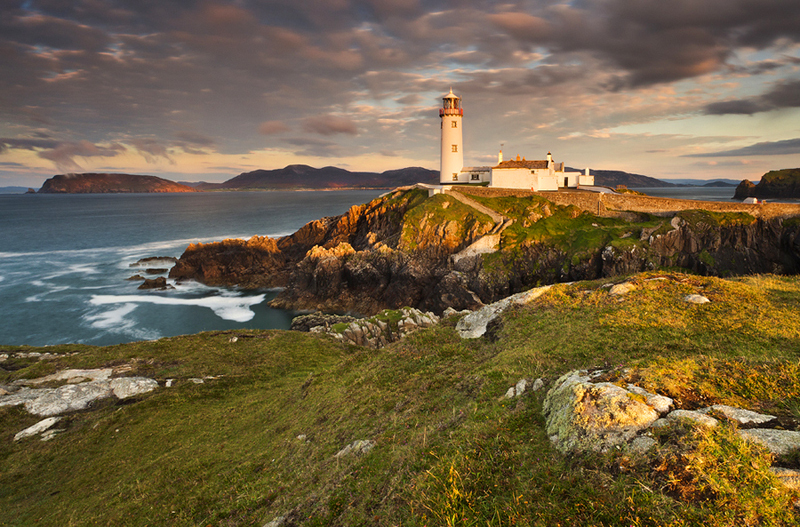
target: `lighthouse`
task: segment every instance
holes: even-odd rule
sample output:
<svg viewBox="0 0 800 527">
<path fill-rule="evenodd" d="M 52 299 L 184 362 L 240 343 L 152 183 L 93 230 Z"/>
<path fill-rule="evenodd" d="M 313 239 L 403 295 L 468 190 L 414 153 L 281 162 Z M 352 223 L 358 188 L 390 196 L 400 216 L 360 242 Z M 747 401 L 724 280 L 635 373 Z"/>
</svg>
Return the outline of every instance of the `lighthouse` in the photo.
<svg viewBox="0 0 800 527">
<path fill-rule="evenodd" d="M 440 169 L 440 184 L 451 184 L 459 181 L 459 175 L 463 167 L 462 121 L 463 111 L 460 98 L 453 93 L 451 88 L 449 93 L 443 99 L 443 104 L 439 112 L 441 120 L 441 146 Z"/>
</svg>

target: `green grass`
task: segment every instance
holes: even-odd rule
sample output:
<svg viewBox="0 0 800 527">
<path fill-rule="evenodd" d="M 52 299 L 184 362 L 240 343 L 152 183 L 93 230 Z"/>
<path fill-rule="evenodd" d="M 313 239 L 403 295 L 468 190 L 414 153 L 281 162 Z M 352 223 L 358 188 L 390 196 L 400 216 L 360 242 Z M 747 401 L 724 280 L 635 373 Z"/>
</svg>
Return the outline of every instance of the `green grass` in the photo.
<svg viewBox="0 0 800 527">
<path fill-rule="evenodd" d="M 710 434 L 676 429 L 660 437 L 656 454 L 640 458 L 623 452 L 608 456 L 564 457 L 549 444 L 541 411 L 543 391 L 514 400 L 499 399 L 518 379 L 541 377 L 549 382 L 573 368 L 604 368 L 619 382 L 631 381 L 674 397 L 687 406 L 720 403 L 737 405 L 789 418 L 800 413 L 800 279 L 769 276 L 725 280 L 674 273 L 648 273 L 629 277 L 638 287 L 623 297 L 611 297 L 600 281 L 555 286 L 532 304 L 507 311 L 493 339 L 460 340 L 451 319 L 379 350 L 347 346 L 325 335 L 279 331 L 216 332 L 101 348 L 73 344 L 36 350 L 60 354 L 52 361 L 17 360 L 1 364 L 0 384 L 51 373 L 64 368 L 133 364 L 132 374 L 151 375 L 163 383 L 158 390 L 126 403 L 107 401 L 90 410 L 71 414 L 60 424 L 67 430 L 48 443 L 32 438 L 13 443 L 13 434 L 39 420 L 18 408 L 0 407 L 0 525 L 261 525 L 291 511 L 302 525 L 615 525 L 796 525 L 798 518 L 790 501 L 798 496 L 776 485 L 765 470 L 771 459 L 724 428 Z M 333 454 L 356 439 L 373 439 L 377 446 L 365 457 L 336 459 Z M 709 305 L 688 305 L 681 298 L 698 292 L 713 300 Z M 200 385 L 188 378 L 221 375 Z M 174 388 L 162 387 L 166 378 L 179 379 Z M 0 353 L 22 349 L 5 346 Z"/>
</svg>

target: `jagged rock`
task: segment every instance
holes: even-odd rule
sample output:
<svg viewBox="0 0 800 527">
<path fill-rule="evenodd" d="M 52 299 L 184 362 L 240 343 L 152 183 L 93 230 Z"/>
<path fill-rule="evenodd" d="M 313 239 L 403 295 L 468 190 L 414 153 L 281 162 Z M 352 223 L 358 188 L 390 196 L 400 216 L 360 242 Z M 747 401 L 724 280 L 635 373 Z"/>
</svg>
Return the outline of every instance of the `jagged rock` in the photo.
<svg viewBox="0 0 800 527">
<path fill-rule="evenodd" d="M 346 315 L 338 315 L 318 312 L 294 317 L 291 323 L 290 330 L 307 332 L 315 328 L 321 327 L 326 330 L 337 324 L 344 323 L 350 323 L 359 320 L 355 317 Z"/>
<path fill-rule="evenodd" d="M 494 303 L 485 306 L 464 316 L 456 325 L 456 330 L 462 338 L 478 338 L 485 334 L 488 324 L 499 317 L 501 313 L 513 305 L 518 304 L 526 304 L 531 302 L 549 290 L 553 286 L 542 286 L 520 293 L 513 295 Z"/>
<path fill-rule="evenodd" d="M 627 387 L 628 391 L 641 396 L 645 397 L 647 404 L 655 409 L 659 414 L 663 415 L 668 412 L 674 403 L 673 399 L 665 396 L 650 393 L 643 389 L 632 384 L 628 384 Z"/>
<path fill-rule="evenodd" d="M 533 385 L 531 389 L 533 391 L 537 391 L 544 387 L 544 382 L 542 378 L 537 378 L 533 383 Z"/>
<path fill-rule="evenodd" d="M 139 274 L 135 274 L 126 279 L 128 281 L 133 281 L 146 280 L 144 279 L 146 278 Z"/>
<path fill-rule="evenodd" d="M 334 331 L 332 326 L 325 328 L 319 326 L 312 328 L 312 332 L 326 332 L 339 339 L 358 345 L 379 349 L 406 336 L 410 333 L 419 329 L 432 326 L 439 322 L 439 317 L 432 313 L 424 313 L 418 309 L 405 307 L 390 314 L 399 317 L 396 325 L 388 323 L 380 317 L 389 317 L 387 313 L 364 319 L 353 319 L 345 329 L 340 332 Z"/>
<path fill-rule="evenodd" d="M 684 297 L 684 302 L 694 304 L 701 304 L 708 303 L 711 301 L 707 297 L 697 294 L 692 294 Z"/>
<path fill-rule="evenodd" d="M 800 448 L 800 432 L 795 431 L 771 429 L 744 429 L 738 431 L 739 435 L 745 439 L 759 443 L 778 456 L 785 455 L 792 451 Z"/>
<path fill-rule="evenodd" d="M 112 392 L 108 381 L 93 381 L 77 384 L 69 384 L 47 391 L 35 399 L 26 401 L 24 405 L 26 410 L 34 415 L 49 416 L 85 409 L 96 400 L 111 396 Z"/>
<path fill-rule="evenodd" d="M 44 432 L 56 424 L 62 417 L 49 417 L 17 433 L 14 437 L 14 441 L 18 441 L 21 439 L 35 435 Z"/>
<path fill-rule="evenodd" d="M 558 379 L 545 398 L 543 409 L 546 419 L 546 431 L 556 448 L 562 452 L 603 451 L 630 440 L 658 419 L 658 412 L 650 406 L 638 400 L 631 392 L 611 383 L 593 383 L 587 371 L 573 371 Z"/>
<path fill-rule="evenodd" d="M 142 377 L 122 377 L 110 380 L 110 387 L 113 393 L 117 398 L 122 399 L 149 392 L 158 388 L 158 383 L 153 379 Z"/>
<path fill-rule="evenodd" d="M 636 289 L 635 284 L 628 282 L 617 284 L 611 287 L 609 294 L 615 296 L 619 296 L 624 295 Z"/>
<path fill-rule="evenodd" d="M 144 282 L 136 289 L 145 290 L 164 290 L 175 289 L 172 285 L 168 284 L 166 277 L 160 277 L 153 279 L 145 279 Z"/>
<path fill-rule="evenodd" d="M 713 405 L 713 406 L 696 410 L 700 413 L 707 414 L 713 412 L 723 415 L 728 420 L 734 421 L 743 426 L 752 425 L 758 425 L 766 423 L 775 419 L 777 417 L 725 405 Z"/>
<path fill-rule="evenodd" d="M 776 476 L 783 485 L 793 490 L 800 490 L 800 470 L 777 467 L 770 467 L 770 471 Z"/>
<path fill-rule="evenodd" d="M 339 458 L 349 455 L 361 456 L 370 452 L 375 447 L 375 442 L 371 440 L 357 440 L 346 446 L 338 452 L 336 453 L 334 457 Z"/>
</svg>

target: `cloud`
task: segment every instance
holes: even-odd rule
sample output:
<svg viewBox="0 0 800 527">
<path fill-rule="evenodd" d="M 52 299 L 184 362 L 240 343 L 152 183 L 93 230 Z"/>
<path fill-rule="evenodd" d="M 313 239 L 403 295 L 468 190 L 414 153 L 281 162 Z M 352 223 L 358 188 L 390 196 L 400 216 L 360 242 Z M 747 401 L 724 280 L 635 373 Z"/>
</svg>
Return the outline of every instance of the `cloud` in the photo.
<svg viewBox="0 0 800 527">
<path fill-rule="evenodd" d="M 82 169 L 80 165 L 76 162 L 74 158 L 79 157 L 87 158 L 94 157 L 114 157 L 125 151 L 125 147 L 117 143 L 107 145 L 97 145 L 84 140 L 76 142 L 64 142 L 59 144 L 53 148 L 46 150 L 42 150 L 37 153 L 38 157 L 52 161 L 59 170 L 67 172 L 74 172 Z"/>
<path fill-rule="evenodd" d="M 770 142 L 761 142 L 746 147 L 724 151 L 700 154 L 686 155 L 682 157 L 724 157 L 747 156 L 766 156 L 789 155 L 800 154 L 800 138 Z"/>
<path fill-rule="evenodd" d="M 144 157 L 145 161 L 153 164 L 157 163 L 159 159 L 163 159 L 173 165 L 175 162 L 166 147 L 158 141 L 153 139 L 134 139 L 129 141 L 130 145 L 140 154 Z"/>
<path fill-rule="evenodd" d="M 291 129 L 282 121 L 277 121 L 274 120 L 262 122 L 259 126 L 259 133 L 263 135 L 270 135 L 277 134 L 289 131 Z"/>
<path fill-rule="evenodd" d="M 778 83 L 769 91 L 759 96 L 743 99 L 724 101 L 709 104 L 704 109 L 704 113 L 708 115 L 720 115 L 735 114 L 752 115 L 757 113 L 787 108 L 793 108 L 800 107 L 800 80 Z"/>
<path fill-rule="evenodd" d="M 358 135 L 358 130 L 356 125 L 350 118 L 327 114 L 326 115 L 316 116 L 307 118 L 304 123 L 304 129 L 308 132 L 323 135 L 332 135 L 339 134 Z"/>
</svg>

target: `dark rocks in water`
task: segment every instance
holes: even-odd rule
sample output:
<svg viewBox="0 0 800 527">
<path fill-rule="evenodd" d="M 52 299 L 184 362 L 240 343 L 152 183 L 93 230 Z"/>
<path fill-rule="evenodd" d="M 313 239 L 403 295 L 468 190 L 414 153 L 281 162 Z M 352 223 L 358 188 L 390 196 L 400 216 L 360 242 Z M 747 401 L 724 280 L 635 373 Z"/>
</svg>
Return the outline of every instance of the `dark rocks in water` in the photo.
<svg viewBox="0 0 800 527">
<path fill-rule="evenodd" d="M 137 289 L 146 290 L 165 290 L 174 289 L 173 285 L 168 285 L 166 277 L 160 277 L 153 279 L 145 279 L 143 283 Z"/>
<path fill-rule="evenodd" d="M 133 275 L 125 280 L 130 281 L 134 281 L 141 280 L 145 280 L 145 277 L 142 276 L 138 274 L 134 275 Z"/>
<path fill-rule="evenodd" d="M 151 275 L 162 274 L 166 273 L 170 270 L 167 268 L 149 268 L 144 270 L 145 273 Z"/>
<path fill-rule="evenodd" d="M 291 323 L 290 330 L 305 332 L 309 332 L 313 328 L 322 326 L 327 330 L 340 323 L 344 323 L 349 324 L 359 319 L 355 317 L 346 315 L 325 314 L 320 312 L 310 314 L 301 315 L 294 318 Z"/>
</svg>

